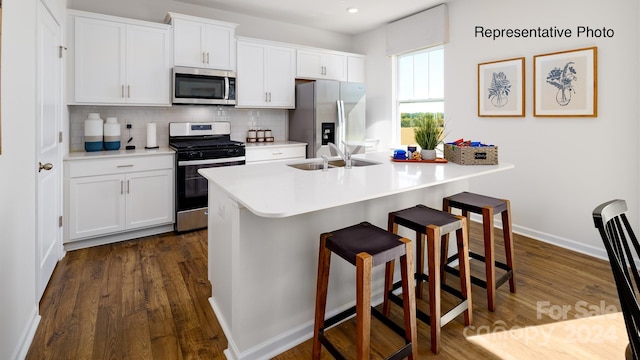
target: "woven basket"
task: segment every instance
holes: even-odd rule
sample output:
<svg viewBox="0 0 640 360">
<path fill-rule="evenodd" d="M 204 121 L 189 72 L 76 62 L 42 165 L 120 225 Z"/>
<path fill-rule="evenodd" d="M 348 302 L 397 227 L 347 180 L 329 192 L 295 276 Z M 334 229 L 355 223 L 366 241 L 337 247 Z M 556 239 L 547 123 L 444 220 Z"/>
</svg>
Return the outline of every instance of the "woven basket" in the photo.
<svg viewBox="0 0 640 360">
<path fill-rule="evenodd" d="M 484 146 L 478 147 L 462 146 L 458 146 L 450 144 L 444 144 L 444 157 L 449 161 L 462 165 L 494 165 L 498 164 L 498 146 Z"/>
</svg>

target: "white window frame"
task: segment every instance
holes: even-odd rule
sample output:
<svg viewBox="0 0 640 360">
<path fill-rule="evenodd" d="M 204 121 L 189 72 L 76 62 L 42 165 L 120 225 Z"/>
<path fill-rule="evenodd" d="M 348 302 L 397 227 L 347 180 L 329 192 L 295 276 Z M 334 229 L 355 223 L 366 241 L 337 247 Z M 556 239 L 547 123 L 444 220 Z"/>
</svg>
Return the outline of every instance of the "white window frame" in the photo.
<svg viewBox="0 0 640 360">
<path fill-rule="evenodd" d="M 394 148 L 406 146 L 401 144 L 401 123 L 400 104 L 418 103 L 439 102 L 445 103 L 444 97 L 440 98 L 414 99 L 402 101 L 398 99 L 399 90 L 400 86 L 399 82 L 400 80 L 398 72 L 398 61 L 399 57 L 416 54 L 423 52 L 427 52 L 444 49 L 444 45 L 439 45 L 433 47 L 417 50 L 392 56 L 392 76 L 394 87 L 393 85 L 392 94 L 393 101 L 392 108 L 393 117 L 392 124 L 392 143 Z"/>
</svg>

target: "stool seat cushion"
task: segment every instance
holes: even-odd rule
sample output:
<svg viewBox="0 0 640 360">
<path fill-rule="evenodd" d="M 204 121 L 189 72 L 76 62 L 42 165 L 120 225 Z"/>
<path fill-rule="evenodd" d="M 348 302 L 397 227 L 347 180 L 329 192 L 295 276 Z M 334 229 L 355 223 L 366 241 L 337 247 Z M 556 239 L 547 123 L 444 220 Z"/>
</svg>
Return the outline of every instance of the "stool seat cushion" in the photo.
<svg viewBox="0 0 640 360">
<path fill-rule="evenodd" d="M 362 223 L 338 230 L 329 233 L 326 242 L 327 248 L 352 264 L 356 265 L 356 255 L 363 252 L 367 253 L 372 256 L 372 265 L 376 266 L 387 262 L 405 254 L 405 244 L 400 241 L 401 237 L 373 225 L 367 222 Z"/>
<path fill-rule="evenodd" d="M 462 228 L 462 221 L 450 213 L 430 208 L 424 205 L 420 204 L 410 208 L 389 213 L 394 216 L 394 222 L 402 226 L 406 227 L 424 234 L 427 226 L 432 225 L 439 227 L 442 234 L 447 234 Z"/>
<path fill-rule="evenodd" d="M 503 200 L 483 195 L 467 192 L 463 192 L 458 194 L 446 197 L 452 207 L 469 211 L 481 214 L 482 212 L 482 208 L 488 206 L 494 208 L 494 214 L 498 214 L 507 210 L 507 203 Z"/>
</svg>

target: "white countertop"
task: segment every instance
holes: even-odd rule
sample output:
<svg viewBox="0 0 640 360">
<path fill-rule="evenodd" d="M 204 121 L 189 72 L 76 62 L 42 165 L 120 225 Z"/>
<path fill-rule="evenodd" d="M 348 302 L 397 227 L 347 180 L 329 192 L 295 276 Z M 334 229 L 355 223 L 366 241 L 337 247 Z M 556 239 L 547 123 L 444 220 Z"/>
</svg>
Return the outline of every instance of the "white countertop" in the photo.
<svg viewBox="0 0 640 360">
<path fill-rule="evenodd" d="M 167 147 L 161 147 L 157 149 L 149 149 L 139 148 L 132 150 L 123 150 L 125 149 L 117 150 L 105 151 L 87 152 L 83 151 L 79 152 L 70 152 L 64 156 L 64 160 L 88 160 L 108 158 L 139 156 L 160 155 L 170 155 L 175 154 L 174 150 Z"/>
<path fill-rule="evenodd" d="M 298 146 L 307 145 L 307 143 L 294 141 L 275 141 L 273 142 L 258 142 L 252 143 L 246 142 L 245 145 L 247 149 L 254 148 L 260 148 L 277 147 Z"/>
<path fill-rule="evenodd" d="M 332 168 L 327 171 L 317 170 L 301 170 L 286 165 L 314 160 L 310 159 L 276 163 L 262 163 L 237 166 L 200 169 L 199 173 L 226 191 L 232 198 L 258 216 L 275 218 L 292 216 L 391 195 L 515 168 L 513 164 L 503 163 L 496 165 L 458 165 L 451 162 L 444 164 L 405 162 L 394 162 L 390 160 L 391 152 L 356 154 L 353 158 L 363 158 L 381 162 L 381 164 L 348 169 L 342 168 Z"/>
</svg>

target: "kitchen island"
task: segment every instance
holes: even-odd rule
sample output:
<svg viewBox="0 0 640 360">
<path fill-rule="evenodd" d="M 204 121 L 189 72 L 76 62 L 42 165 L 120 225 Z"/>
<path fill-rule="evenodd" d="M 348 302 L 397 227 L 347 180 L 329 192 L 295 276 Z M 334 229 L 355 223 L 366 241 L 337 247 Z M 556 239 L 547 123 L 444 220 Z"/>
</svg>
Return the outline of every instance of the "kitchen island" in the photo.
<svg viewBox="0 0 640 360">
<path fill-rule="evenodd" d="M 390 161 L 390 152 L 362 154 L 356 157 L 379 163 L 374 165 L 350 168 L 338 167 L 326 170 L 302 170 L 286 165 L 310 160 L 203 169 L 198 171 L 209 180 L 209 222 L 208 233 L 209 269 L 208 274 L 212 287 L 211 304 L 228 340 L 225 356 L 230 359 L 268 359 L 312 337 L 315 299 L 319 238 L 321 233 L 338 229 L 364 221 L 386 229 L 388 212 L 413 206 L 419 203 L 440 209 L 443 196 L 467 190 L 469 178 L 512 169 L 512 164 L 465 166 L 454 164 L 396 162 Z M 355 305 L 355 269 L 347 262 L 336 259 L 331 266 L 326 316 L 330 316 Z M 373 271 L 373 305 L 382 301 L 383 266 Z M 412 240 L 415 235 L 400 233 Z"/>
</svg>

